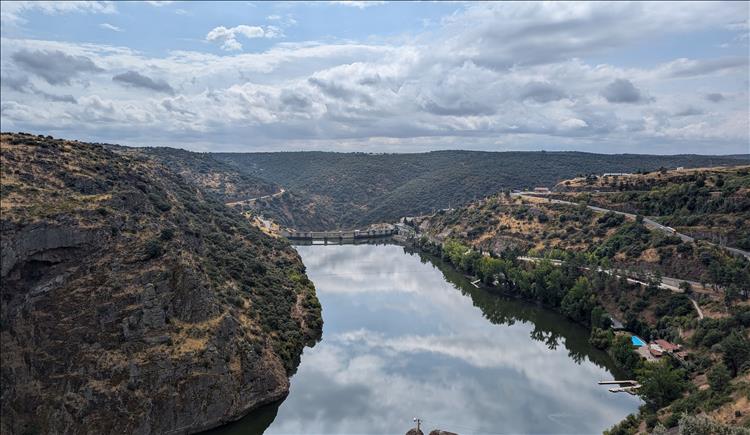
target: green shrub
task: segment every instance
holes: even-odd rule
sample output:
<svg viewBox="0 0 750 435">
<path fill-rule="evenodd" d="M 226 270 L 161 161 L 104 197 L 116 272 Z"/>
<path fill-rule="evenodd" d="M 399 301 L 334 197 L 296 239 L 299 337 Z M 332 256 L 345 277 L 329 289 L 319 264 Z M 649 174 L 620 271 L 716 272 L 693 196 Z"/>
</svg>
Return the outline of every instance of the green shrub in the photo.
<svg viewBox="0 0 750 435">
<path fill-rule="evenodd" d="M 707 374 L 707 378 L 712 389 L 717 392 L 723 392 L 727 387 L 731 379 L 731 374 L 727 368 L 724 364 L 720 362 L 713 367 Z"/>
<path fill-rule="evenodd" d="M 160 236 L 159 238 L 164 241 L 168 241 L 172 239 L 174 236 L 175 232 L 174 228 L 166 228 L 161 231 Z"/>
<path fill-rule="evenodd" d="M 641 385 L 637 393 L 649 404 L 655 409 L 665 406 L 681 396 L 687 385 L 685 378 L 686 374 L 684 370 L 672 367 L 668 359 L 664 358 L 656 362 L 647 362 L 640 369 L 636 371 L 638 380 Z"/>
<path fill-rule="evenodd" d="M 156 258 L 162 255 L 162 249 L 161 244 L 159 240 L 151 240 L 147 242 L 144 250 L 145 254 L 145 259 L 148 260 Z"/>
</svg>

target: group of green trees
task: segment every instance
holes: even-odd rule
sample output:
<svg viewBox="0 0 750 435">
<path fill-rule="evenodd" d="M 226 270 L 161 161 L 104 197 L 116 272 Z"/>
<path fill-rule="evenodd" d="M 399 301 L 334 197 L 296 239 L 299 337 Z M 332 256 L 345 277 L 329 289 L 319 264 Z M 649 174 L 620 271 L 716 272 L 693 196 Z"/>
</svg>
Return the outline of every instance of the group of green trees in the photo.
<svg viewBox="0 0 750 435">
<path fill-rule="evenodd" d="M 607 197 L 615 203 L 627 203 L 630 207 L 634 207 L 636 212 L 651 216 L 666 216 L 678 214 L 686 215 L 690 214 L 695 215 L 718 213 L 728 213 L 747 212 L 750 208 L 750 199 L 745 196 L 735 196 L 738 190 L 750 184 L 750 177 L 745 169 L 733 173 L 713 175 L 709 177 L 710 186 L 705 175 L 693 174 L 677 179 L 672 179 L 665 185 L 656 186 L 645 192 L 633 191 L 614 194 Z"/>
<path fill-rule="evenodd" d="M 450 240 L 440 246 L 423 239 L 419 241 L 421 248 L 440 256 L 467 274 L 475 275 L 486 284 L 494 286 L 503 291 L 528 299 L 537 301 L 560 312 L 578 323 L 595 328 L 608 328 L 611 324 L 609 317 L 597 300 L 592 280 L 599 281 L 604 278 L 597 272 L 587 272 L 582 268 L 583 260 L 574 258 L 558 266 L 547 260 L 540 261 L 532 265 L 519 261 L 513 252 L 507 252 L 505 257 L 495 257 L 483 254 L 455 240 Z"/>
<path fill-rule="evenodd" d="M 697 173 L 643 183 L 637 186 L 628 186 L 624 192 L 593 196 L 594 203 L 623 211 L 658 217 L 664 224 L 676 227 L 696 227 L 696 234 L 706 238 L 705 227 L 721 227 L 713 235 L 728 245 L 750 250 L 750 227 L 746 224 L 750 217 L 750 197 L 745 192 L 750 186 L 750 171 L 744 168 L 734 171 L 728 171 L 721 173 Z"/>
</svg>

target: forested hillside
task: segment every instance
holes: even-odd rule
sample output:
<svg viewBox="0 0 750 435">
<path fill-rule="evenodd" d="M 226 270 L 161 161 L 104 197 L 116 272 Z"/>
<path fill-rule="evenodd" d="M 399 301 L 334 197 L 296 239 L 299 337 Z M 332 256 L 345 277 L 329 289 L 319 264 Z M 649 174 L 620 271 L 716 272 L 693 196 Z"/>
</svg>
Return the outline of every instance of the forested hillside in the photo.
<svg viewBox="0 0 750 435">
<path fill-rule="evenodd" d="M 565 181 L 558 184 L 555 190 L 560 192 L 554 197 L 575 202 L 581 201 L 606 208 L 647 216 L 694 237 L 744 249 L 750 251 L 750 166 L 735 167 L 664 170 L 650 173 L 616 177 L 586 177 Z"/>
<path fill-rule="evenodd" d="M 518 197 L 502 194 L 454 210 L 440 211 L 433 215 L 417 220 L 421 232 L 441 240 L 454 239 L 482 250 L 498 252 L 508 251 L 524 254 L 531 252 L 535 255 L 558 255 L 565 252 L 585 255 L 591 261 L 608 268 L 613 267 L 630 270 L 635 274 L 651 273 L 680 278 L 726 288 L 731 299 L 747 294 L 750 284 L 749 264 L 745 258 L 730 253 L 716 245 L 702 241 L 686 242 L 674 235 L 647 228 L 641 219 L 631 219 L 612 213 L 594 212 L 584 204 L 574 205 L 547 203 L 544 198 Z"/>
<path fill-rule="evenodd" d="M 378 222 L 391 221 L 403 216 L 424 214 L 494 194 L 503 189 L 528 188 L 539 186 L 553 187 L 557 182 L 580 174 L 610 172 L 629 172 L 667 167 L 735 164 L 750 159 L 746 156 L 713 157 L 690 155 L 668 156 L 610 155 L 569 152 L 500 152 L 439 151 L 419 154 L 378 154 L 310 152 L 266 153 L 216 153 L 216 158 L 233 166 L 238 170 L 279 184 L 290 191 L 290 196 L 269 201 L 261 211 L 285 224 L 292 223 L 288 216 L 294 216 L 294 227 L 301 229 L 330 229 L 331 224 L 338 228 L 351 228 Z"/>
<path fill-rule="evenodd" d="M 153 157 L 172 170 L 180 174 L 187 180 L 214 194 L 223 202 L 241 201 L 275 193 L 280 189 L 275 183 L 238 171 L 234 168 L 216 159 L 209 153 L 202 153 L 192 152 L 180 149 L 158 147 L 146 148 L 135 148 L 117 147 L 122 152 L 136 153 L 143 152 Z"/>
</svg>

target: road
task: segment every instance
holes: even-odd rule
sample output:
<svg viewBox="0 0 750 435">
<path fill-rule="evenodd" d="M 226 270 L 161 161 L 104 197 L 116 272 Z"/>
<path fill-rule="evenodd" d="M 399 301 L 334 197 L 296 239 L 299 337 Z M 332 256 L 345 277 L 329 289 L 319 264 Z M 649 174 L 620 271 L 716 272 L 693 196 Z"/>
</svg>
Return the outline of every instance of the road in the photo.
<svg viewBox="0 0 750 435">
<path fill-rule="evenodd" d="M 696 240 L 693 237 L 680 233 L 670 227 L 661 224 L 651 219 L 644 217 L 643 222 L 647 228 L 661 231 L 678 237 L 684 242 L 693 242 Z M 515 192 L 510 195 L 529 199 L 531 198 L 538 199 L 542 199 L 550 203 L 578 206 L 578 204 L 573 202 L 542 197 L 543 194 L 532 192 Z M 750 252 L 736 248 L 719 245 L 704 240 L 705 243 L 711 244 L 727 251 L 734 255 L 743 256 L 750 261 Z M 603 208 L 595 206 L 587 205 L 588 209 L 601 213 L 606 213 L 611 212 L 635 220 L 636 214 L 622 212 L 615 210 Z"/>
<path fill-rule="evenodd" d="M 225 205 L 229 206 L 233 206 L 242 205 L 254 202 L 258 200 L 271 198 L 273 197 L 277 197 L 281 195 L 285 192 L 285 189 L 281 188 L 280 191 L 275 193 L 254 198 L 245 199 L 243 200 L 225 203 Z"/>
</svg>

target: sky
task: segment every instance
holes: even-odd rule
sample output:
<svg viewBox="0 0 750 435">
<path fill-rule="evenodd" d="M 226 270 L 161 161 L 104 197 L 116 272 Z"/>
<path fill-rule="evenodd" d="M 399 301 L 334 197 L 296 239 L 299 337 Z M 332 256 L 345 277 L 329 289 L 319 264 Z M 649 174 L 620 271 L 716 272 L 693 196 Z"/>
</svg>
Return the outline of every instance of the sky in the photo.
<svg viewBox="0 0 750 435">
<path fill-rule="evenodd" d="M 750 154 L 749 2 L 614 2 L 610 3 L 438 2 L 18 2 L 2 1 L 0 33 L 0 121 L 3 131 L 22 131 L 74 139 L 140 146 L 170 146 L 199 151 L 277 151 L 310 150 L 373 152 L 418 152 L 441 149 L 506 150 L 572 150 L 604 153 L 695 154 Z"/>
</svg>

